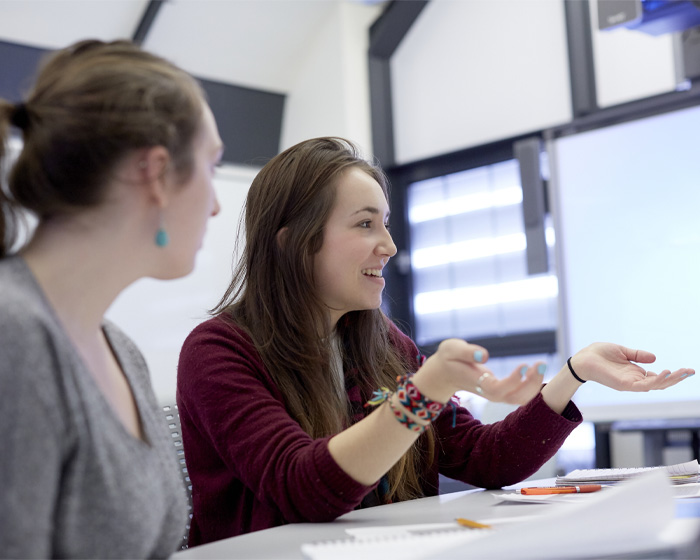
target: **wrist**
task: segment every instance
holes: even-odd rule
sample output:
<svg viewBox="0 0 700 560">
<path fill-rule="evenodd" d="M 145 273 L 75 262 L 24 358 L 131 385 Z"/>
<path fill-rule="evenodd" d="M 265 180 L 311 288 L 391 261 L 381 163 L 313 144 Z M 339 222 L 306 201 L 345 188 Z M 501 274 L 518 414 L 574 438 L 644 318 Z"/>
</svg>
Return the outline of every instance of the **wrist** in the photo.
<svg viewBox="0 0 700 560">
<path fill-rule="evenodd" d="M 572 362 L 573 357 L 570 357 L 567 361 L 567 366 L 571 374 L 575 380 L 581 384 L 585 383 L 587 380 L 582 378 L 578 373 L 579 370 L 575 369 L 574 368 Z"/>
<path fill-rule="evenodd" d="M 440 380 L 438 376 L 432 374 L 432 371 L 421 368 L 417 373 L 413 375 L 412 380 L 416 387 L 427 399 L 445 404 L 447 403 L 457 390 L 449 385 Z"/>
</svg>

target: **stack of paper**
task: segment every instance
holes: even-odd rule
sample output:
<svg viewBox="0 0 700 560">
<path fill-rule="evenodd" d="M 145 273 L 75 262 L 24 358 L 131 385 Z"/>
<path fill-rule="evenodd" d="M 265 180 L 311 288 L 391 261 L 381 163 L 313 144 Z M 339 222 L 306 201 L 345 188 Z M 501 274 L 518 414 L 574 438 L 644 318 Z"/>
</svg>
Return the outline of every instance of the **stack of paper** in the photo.
<svg viewBox="0 0 700 560">
<path fill-rule="evenodd" d="M 687 462 L 670 466 L 650 467 L 624 468 L 592 469 L 583 469 L 575 470 L 564 476 L 557 477 L 556 484 L 562 486 L 581 484 L 609 484 L 632 478 L 650 471 L 658 470 L 666 473 L 673 484 L 695 483 L 700 482 L 700 466 L 697 460 Z"/>
</svg>

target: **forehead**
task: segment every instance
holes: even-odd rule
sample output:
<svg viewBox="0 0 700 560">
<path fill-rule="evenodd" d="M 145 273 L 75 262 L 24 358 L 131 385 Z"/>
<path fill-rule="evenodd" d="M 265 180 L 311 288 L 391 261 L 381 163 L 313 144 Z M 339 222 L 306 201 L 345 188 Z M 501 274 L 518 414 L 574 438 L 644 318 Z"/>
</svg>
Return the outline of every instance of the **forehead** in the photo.
<svg viewBox="0 0 700 560">
<path fill-rule="evenodd" d="M 211 110 L 207 103 L 203 101 L 203 107 L 199 130 L 196 139 L 197 143 L 204 148 L 208 148 L 217 149 L 222 146 L 222 142 L 215 119 Z"/>
<path fill-rule="evenodd" d="M 339 178 L 336 189 L 336 198 L 334 208 L 335 211 L 354 213 L 366 208 L 373 208 L 384 214 L 389 213 L 389 207 L 384 192 L 379 184 L 374 178 L 364 171 L 358 168 L 353 167 L 343 173 Z"/>
</svg>

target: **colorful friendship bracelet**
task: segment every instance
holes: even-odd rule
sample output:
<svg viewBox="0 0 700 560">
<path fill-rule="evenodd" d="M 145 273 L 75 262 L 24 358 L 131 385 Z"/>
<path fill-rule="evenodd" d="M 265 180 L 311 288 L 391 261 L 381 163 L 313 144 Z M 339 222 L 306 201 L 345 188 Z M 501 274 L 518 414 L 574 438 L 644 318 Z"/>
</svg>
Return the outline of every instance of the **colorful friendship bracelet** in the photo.
<svg viewBox="0 0 700 560">
<path fill-rule="evenodd" d="M 404 412 L 398 409 L 389 397 L 388 402 L 391 409 L 398 421 L 408 429 L 417 433 L 420 434 L 427 428 L 430 423 L 428 422 L 424 424 L 419 423 L 414 421 Z"/>
<path fill-rule="evenodd" d="M 412 381 L 412 374 L 407 374 L 397 379 L 400 383 L 396 391 L 401 405 L 417 417 L 424 420 L 431 421 L 438 417 L 447 404 L 427 399 L 419 390 Z"/>
</svg>

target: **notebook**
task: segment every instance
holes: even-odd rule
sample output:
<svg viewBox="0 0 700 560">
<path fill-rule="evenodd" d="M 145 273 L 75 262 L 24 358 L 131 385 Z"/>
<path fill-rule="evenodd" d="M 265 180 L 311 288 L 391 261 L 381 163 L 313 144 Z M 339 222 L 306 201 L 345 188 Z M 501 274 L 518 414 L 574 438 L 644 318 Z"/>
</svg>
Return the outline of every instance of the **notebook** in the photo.
<svg viewBox="0 0 700 560">
<path fill-rule="evenodd" d="M 571 485 L 588 483 L 609 484 L 632 478 L 641 474 L 656 470 L 665 471 L 668 475 L 671 482 L 675 484 L 695 483 L 700 481 L 700 466 L 697 460 L 668 466 L 625 468 L 585 469 L 575 470 L 564 476 L 557 477 L 556 485 Z"/>
</svg>

